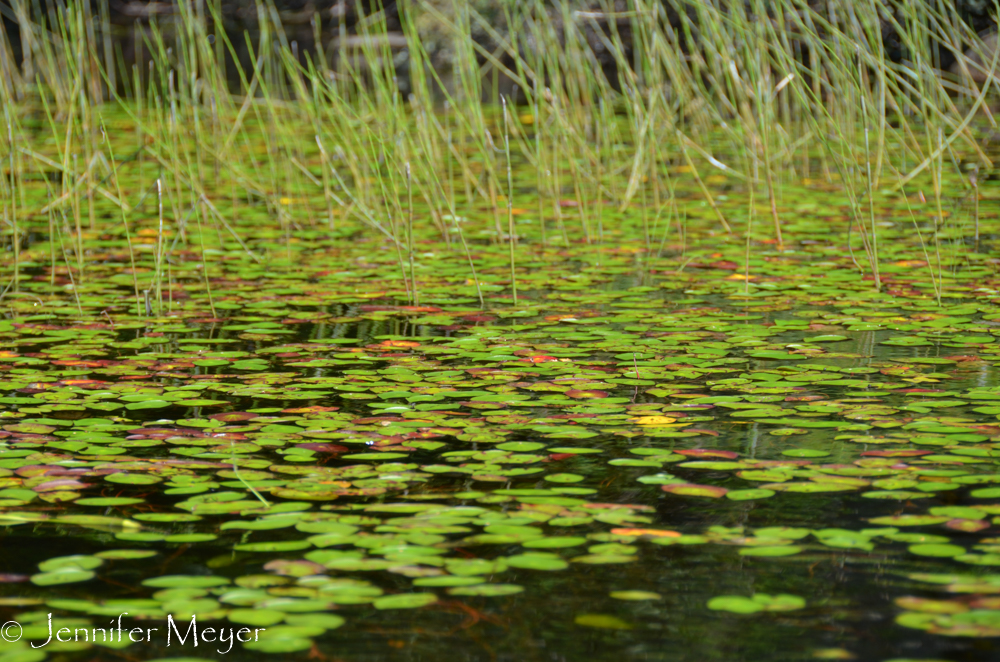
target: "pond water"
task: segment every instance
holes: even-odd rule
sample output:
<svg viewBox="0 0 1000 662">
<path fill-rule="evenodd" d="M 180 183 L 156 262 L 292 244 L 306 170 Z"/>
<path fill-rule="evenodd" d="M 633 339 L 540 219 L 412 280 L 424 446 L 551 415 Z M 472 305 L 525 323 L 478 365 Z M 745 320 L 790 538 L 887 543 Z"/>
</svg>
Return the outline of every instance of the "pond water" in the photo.
<svg viewBox="0 0 1000 662">
<path fill-rule="evenodd" d="M 182 658 L 633 660 L 994 659 L 1000 630 L 1000 539 L 991 520 L 1000 514 L 997 368 L 993 364 L 999 310 L 984 278 L 982 294 L 955 291 L 942 302 L 872 293 L 863 280 L 838 280 L 827 288 L 773 278 L 770 287 L 725 290 L 714 285 L 733 272 L 728 264 L 688 263 L 688 275 L 653 275 L 596 264 L 573 270 L 595 288 L 582 296 L 578 281 L 559 274 L 567 288 L 523 292 L 521 305 L 498 301 L 485 313 L 458 296 L 431 296 L 418 306 L 375 291 L 324 284 L 322 277 L 248 290 L 219 290 L 217 304 L 239 300 L 225 320 L 189 310 L 169 317 L 72 324 L 56 315 L 16 315 L 3 323 L 2 620 L 18 622 L 25 637 L 4 647 L 0 660 Z M 50 612 L 54 627 L 101 628 L 124 612 L 126 627 L 160 628 L 147 642 L 45 643 Z M 227 645 L 165 639 L 168 613 L 183 634 L 194 614 L 200 628 L 266 628 L 255 643 Z M 339 301 L 323 302 L 319 290 L 341 289 Z M 799 266 L 816 274 L 825 270 L 804 258 Z"/>
<path fill-rule="evenodd" d="M 520 163 L 507 186 L 518 206 L 489 205 L 448 166 L 450 181 L 407 197 L 406 214 L 377 179 L 396 176 L 378 157 L 352 170 L 352 213 L 327 195 L 349 189 L 326 180 L 327 155 L 309 135 L 282 152 L 254 142 L 269 127 L 248 133 L 231 173 L 200 149 L 157 161 L 127 120 L 109 113 L 107 138 L 118 142 L 115 191 L 128 190 L 129 211 L 80 195 L 53 211 L 53 157 L 17 175 L 19 243 L 10 287 L 0 294 L 0 648 L 0 662 L 193 659 L 358 661 L 377 660 L 951 661 L 1000 660 L 1000 277 L 995 249 L 1000 191 L 984 175 L 971 202 L 963 166 L 945 175 L 942 201 L 926 196 L 928 172 L 903 191 L 883 190 L 865 211 L 879 248 L 866 260 L 850 203 L 837 181 L 785 174 L 774 207 L 784 238 L 755 218 L 772 213 L 736 178 L 716 173 L 696 182 L 680 154 L 653 164 L 671 188 L 612 203 L 589 191 L 571 154 L 547 173 L 552 191 L 538 192 L 535 172 Z M 633 158 L 622 148 L 606 156 L 606 173 L 632 173 Z M 448 190 L 462 218 L 443 217 L 429 199 Z M 724 232 L 702 186 L 711 186 L 736 231 Z M 267 160 L 288 157 L 305 176 L 296 180 Z M 56 154 L 39 132 L 37 149 Z"/>
</svg>

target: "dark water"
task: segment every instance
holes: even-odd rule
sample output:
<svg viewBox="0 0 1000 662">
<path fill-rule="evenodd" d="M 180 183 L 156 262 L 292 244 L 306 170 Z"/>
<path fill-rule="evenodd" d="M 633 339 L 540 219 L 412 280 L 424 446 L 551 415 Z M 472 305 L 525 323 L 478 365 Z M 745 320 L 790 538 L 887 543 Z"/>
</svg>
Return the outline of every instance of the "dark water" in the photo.
<svg viewBox="0 0 1000 662">
<path fill-rule="evenodd" d="M 775 660 L 852 659 L 877 661 L 901 658 L 971 661 L 1000 659 L 993 639 L 944 637 L 895 626 L 893 600 L 903 595 L 936 595 L 904 576 L 912 572 L 976 572 L 944 559 L 920 559 L 907 553 L 905 543 L 880 543 L 874 551 L 811 548 L 797 556 L 769 559 L 738 556 L 738 547 L 717 544 L 660 546 L 641 543 L 636 563 L 575 565 L 559 573 L 509 569 L 495 580 L 525 587 L 523 594 L 486 598 L 441 596 L 440 603 L 424 609 L 378 611 L 367 605 L 342 605 L 334 612 L 347 618 L 347 625 L 317 637 L 313 650 L 287 654 L 290 659 L 351 660 Z M 240 532 L 193 544 L 121 543 L 112 531 L 31 524 L 2 528 L 1 572 L 32 575 L 39 560 L 73 554 L 93 554 L 109 548 L 133 547 L 157 550 L 157 557 L 104 568 L 96 581 L 39 589 L 23 582 L 3 585 L 0 597 L 116 599 L 149 597 L 142 580 L 163 575 L 217 575 L 232 578 L 263 572 L 265 562 L 302 554 L 248 554 L 232 550 Z M 867 518 L 914 510 L 909 504 L 862 498 L 858 493 L 780 494 L 776 498 L 743 502 L 672 497 L 634 480 L 650 469 L 607 465 L 605 455 L 579 455 L 561 462 L 559 470 L 584 476 L 580 485 L 597 490 L 587 501 L 651 506 L 649 526 L 697 534 L 714 527 L 864 528 Z M 700 438 L 694 447 L 735 451 L 751 459 L 780 459 L 789 438 L 770 436 L 755 422 L 715 418 L 697 424 L 719 435 Z M 315 341 L 333 335 L 369 344 L 381 336 L 442 338 L 469 333 L 397 322 L 369 322 L 340 325 L 299 324 L 293 335 L 279 337 L 283 344 Z M 273 659 L 280 656 L 235 648 L 222 657 L 206 646 L 177 648 L 155 641 L 118 651 L 96 648 L 79 652 L 51 652 L 52 659 L 149 659 L 181 656 L 233 659 Z M 871 359 L 828 359 L 827 365 L 860 366 L 889 359 L 941 355 L 957 351 L 938 347 L 887 347 L 876 344 L 892 335 L 890 331 L 847 332 L 838 352 L 872 353 Z M 793 612 L 740 615 L 706 610 L 706 600 L 719 594 L 790 593 L 807 598 L 808 607 Z M 865 446 L 834 442 L 836 430 L 816 429 L 794 440 L 810 448 L 833 448 L 833 454 L 821 462 L 851 462 Z M 175 338 L 237 339 L 240 332 L 205 323 L 198 331 L 172 336 L 145 350 L 178 355 L 185 351 Z M 425 494 L 444 489 L 433 502 L 476 505 L 478 500 L 447 499 L 447 491 L 483 489 L 464 478 L 433 476 L 416 489 Z M 739 489 L 747 484 L 726 471 L 687 470 L 668 465 L 663 469 L 694 482 Z M 997 383 L 995 367 L 958 371 L 945 388 L 954 391 Z M 368 579 L 388 593 L 413 590 L 407 577 L 378 571 L 330 574 Z M 151 486 L 121 491 L 145 499 L 141 510 L 170 511 L 176 499 Z M 207 516 L 201 522 L 152 525 L 169 533 L 214 532 L 227 517 Z M 159 428 L 193 412 L 176 407 L 129 415 Z M 493 558 L 518 553 L 517 544 L 456 548 L 461 556 Z M 297 407 L 304 403 L 231 397 L 231 410 Z M 618 455 L 635 442 L 601 435 L 582 444 Z M 573 621 L 581 614 L 613 615 L 621 629 L 584 628 Z M 972 502 L 955 490 L 920 501 L 918 511 L 937 505 L 961 505 Z M 308 404 L 335 404 L 360 416 L 373 415 L 363 402 L 324 396 Z M 609 590 L 655 591 L 661 599 L 635 602 L 611 599 Z M 254 533 L 254 541 L 299 540 L 302 534 L 288 529 Z M 220 348 L 256 353 L 274 343 L 243 339 Z M 634 404 L 663 401 L 624 385 L 611 395 L 631 397 Z M 40 504 L 29 509 L 96 514 L 95 508 Z M 810 391 L 835 400 L 852 388 L 811 385 Z M 421 465 L 440 461 L 436 451 L 418 451 L 405 460 Z M 7 606 L 1 616 L 25 622 L 29 608 Z M 653 444 L 662 448 L 692 448 L 688 440 L 659 439 Z M 131 450 L 133 457 L 162 457 L 164 447 Z M 311 377 L 340 375 L 336 368 L 299 369 Z M 902 405 L 905 397 L 897 394 L 873 397 L 889 407 Z M 20 660 L 38 652 L 0 652 L 0 662 Z M 948 533 L 955 542 L 973 544 L 981 534 Z M 504 512 L 513 504 L 478 499 L 489 510 Z M 529 476 L 511 485 L 520 488 L 547 487 Z M 322 312 L 347 317 L 355 312 L 348 306 L 336 306 Z M 537 439 L 530 430 L 507 436 L 508 441 Z M 119 341 L 133 340 L 142 330 L 119 330 Z M 751 366 L 772 368 L 782 363 L 754 360 Z M 795 342 L 803 333 L 783 333 L 783 343 Z M 106 509 L 111 516 L 134 511 L 126 507 Z M 348 465 L 351 461 L 330 458 L 324 466 Z M 252 456 L 281 461 L 265 450 Z M 708 417 L 721 416 L 716 408 L 705 412 Z M 765 314 L 765 318 L 780 319 L 783 313 Z"/>
</svg>

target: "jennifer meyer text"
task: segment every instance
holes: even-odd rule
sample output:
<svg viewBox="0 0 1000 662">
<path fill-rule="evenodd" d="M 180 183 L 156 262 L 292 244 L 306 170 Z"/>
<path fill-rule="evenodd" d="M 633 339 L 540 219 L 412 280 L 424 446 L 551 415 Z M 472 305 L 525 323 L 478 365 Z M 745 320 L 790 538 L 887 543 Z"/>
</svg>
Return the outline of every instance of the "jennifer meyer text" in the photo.
<svg viewBox="0 0 1000 662">
<path fill-rule="evenodd" d="M 230 653 L 235 642 L 246 643 L 258 640 L 259 633 L 264 632 L 267 628 L 199 627 L 195 614 L 190 617 L 190 624 L 183 620 L 178 624 L 172 615 L 168 615 L 166 622 L 162 627 L 145 627 L 123 628 L 121 622 L 128 612 L 119 615 L 108 628 L 93 627 L 53 628 L 52 613 L 48 613 L 48 638 L 42 643 L 31 643 L 32 648 L 40 649 L 53 642 L 122 642 L 127 640 L 134 643 L 164 641 L 168 647 L 175 643 L 181 646 L 218 646 L 216 652 L 223 654 Z M 14 620 L 2 625 L 3 640 L 10 642 L 20 640 L 22 627 Z"/>
</svg>

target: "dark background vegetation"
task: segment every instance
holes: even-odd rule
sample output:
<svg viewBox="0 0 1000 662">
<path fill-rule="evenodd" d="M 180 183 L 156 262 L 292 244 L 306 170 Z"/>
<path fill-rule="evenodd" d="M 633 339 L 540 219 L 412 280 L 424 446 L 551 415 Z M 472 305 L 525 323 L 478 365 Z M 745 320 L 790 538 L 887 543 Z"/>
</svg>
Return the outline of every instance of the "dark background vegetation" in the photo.
<svg viewBox="0 0 1000 662">
<path fill-rule="evenodd" d="M 340 56 L 361 57 L 356 39 L 362 22 L 383 24 L 402 92 L 408 91 L 407 59 L 401 21 L 408 6 L 435 68 L 446 76 L 453 56 L 448 30 L 420 8 L 430 4 L 446 15 L 453 12 L 452 0 L 282 0 L 271 0 L 267 5 L 256 0 L 185 0 L 192 8 L 200 5 L 206 16 L 208 2 L 220 9 L 226 32 L 236 50 L 238 63 L 247 71 L 252 65 L 247 41 L 254 45 L 259 35 L 260 12 L 274 7 L 289 41 L 293 43 L 303 62 L 321 50 L 332 67 Z M 149 58 L 149 49 L 142 44 L 154 22 L 167 34 L 177 14 L 178 0 L 98 0 L 90 2 L 98 33 L 106 25 L 122 61 L 128 66 Z M 630 59 L 632 38 L 629 18 L 608 16 L 608 12 L 626 12 L 634 7 L 628 0 L 583 1 L 568 0 L 572 9 L 597 15 L 596 26 L 606 31 L 613 20 Z M 959 16 L 977 32 L 983 33 L 996 29 L 994 0 L 931 0 L 925 3 Z M 697 39 L 695 4 L 684 0 L 661 0 L 669 24 L 676 29 L 685 51 L 691 48 L 681 29 L 687 19 Z M 465 0 L 465 4 L 486 18 L 503 35 L 508 34 L 503 6 L 513 7 L 512 0 Z M 21 61 L 21 39 L 14 0 L 0 0 L 0 13 L 15 63 Z M 613 85 L 617 80 L 615 59 L 606 50 L 590 21 L 584 28 L 591 48 Z M 908 55 L 891 21 L 883 20 L 880 27 L 888 58 L 894 62 L 904 62 Z M 35 22 L 46 23 L 46 17 L 70 0 L 19 0 Z M 847 11 L 853 0 L 801 0 L 822 15 Z M 495 53 L 499 46 L 486 31 L 473 26 L 473 39 Z M 937 50 L 939 69 L 946 70 L 955 62 L 955 55 L 944 47 Z M 557 26 L 562 18 L 558 2 L 545 0 L 539 4 L 549 11 Z M 885 11 L 893 11 L 900 19 L 904 2 L 877 0 Z M 745 0 L 745 10 L 752 14 L 755 7 L 768 7 L 769 0 Z M 232 80 L 237 81 L 234 59 L 226 54 Z M 724 8 L 733 4 L 726 0 L 697 0 L 713 2 Z"/>
</svg>

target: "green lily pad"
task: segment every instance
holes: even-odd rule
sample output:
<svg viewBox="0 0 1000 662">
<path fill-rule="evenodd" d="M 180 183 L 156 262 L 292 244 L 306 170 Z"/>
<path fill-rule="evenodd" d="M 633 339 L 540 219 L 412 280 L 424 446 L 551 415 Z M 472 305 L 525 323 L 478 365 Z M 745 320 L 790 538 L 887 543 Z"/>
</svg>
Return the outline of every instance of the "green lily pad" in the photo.
<svg viewBox="0 0 1000 662">
<path fill-rule="evenodd" d="M 565 569 L 569 567 L 569 563 L 558 557 L 531 553 L 505 557 L 505 560 L 508 565 L 515 568 L 523 569 L 547 571 L 556 571 Z"/>
<path fill-rule="evenodd" d="M 477 585 L 482 583 L 482 578 L 478 576 L 461 576 L 446 575 L 442 576 L 422 577 L 413 580 L 413 585 L 421 587 L 443 587 L 464 586 Z"/>
<path fill-rule="evenodd" d="M 233 609 L 228 612 L 227 619 L 233 623 L 258 627 L 265 627 L 279 623 L 285 620 L 286 616 L 285 612 L 275 610 L 259 609 Z"/>
<path fill-rule="evenodd" d="M 629 601 L 639 601 L 658 600 L 663 598 L 660 594 L 653 592 L 638 590 L 629 590 L 625 591 L 614 591 L 610 593 L 610 597 L 620 600 Z"/>
<path fill-rule="evenodd" d="M 713 598 L 707 604 L 709 609 L 717 611 L 727 611 L 739 614 L 750 614 L 762 611 L 790 611 L 804 608 L 806 604 L 805 600 L 797 596 L 786 594 L 771 595 L 763 594 L 756 594 L 749 598 L 741 596 L 721 596 Z"/>
<path fill-rule="evenodd" d="M 125 405 L 125 408 L 129 410 L 138 410 L 161 409 L 173 406 L 174 403 L 163 400 L 152 399 L 143 401 L 130 403 Z"/>
<path fill-rule="evenodd" d="M 782 455 L 791 457 L 810 458 L 826 457 L 830 455 L 831 452 L 812 449 L 790 449 L 788 450 L 782 451 Z"/>
<path fill-rule="evenodd" d="M 447 591 L 450 595 L 469 596 L 492 597 L 516 594 L 525 591 L 522 586 L 511 584 L 480 584 L 476 585 L 448 588 Z"/>
<path fill-rule="evenodd" d="M 95 572 L 75 567 L 65 567 L 53 571 L 36 574 L 31 576 L 31 582 L 38 586 L 49 586 L 89 581 L 95 576 Z"/>
<path fill-rule="evenodd" d="M 522 544 L 525 548 L 534 549 L 546 549 L 575 547 L 586 543 L 587 539 L 582 537 L 574 536 L 548 536 L 548 537 L 525 540 Z"/>
<path fill-rule="evenodd" d="M 738 501 L 766 499 L 774 496 L 776 492 L 772 490 L 759 488 L 757 489 L 729 490 L 724 496 L 728 499 Z"/>
<path fill-rule="evenodd" d="M 576 474 L 568 473 L 547 474 L 544 478 L 546 481 L 558 483 L 574 483 L 582 481 L 584 477 Z"/>
<path fill-rule="evenodd" d="M 925 544 L 914 544 L 909 546 L 908 550 L 912 553 L 919 556 L 946 558 L 952 558 L 966 553 L 966 549 L 957 545 L 936 543 L 929 543 Z"/>
<path fill-rule="evenodd" d="M 210 588 L 228 585 L 231 581 L 224 577 L 215 576 L 181 575 L 169 575 L 148 579 L 142 582 L 142 585 L 155 588 Z"/>
<path fill-rule="evenodd" d="M 67 568 L 74 568 L 84 570 L 91 570 L 99 567 L 105 563 L 103 559 L 96 556 L 78 555 L 72 555 L 49 559 L 38 564 L 38 568 L 43 572 L 50 572 Z"/>
<path fill-rule="evenodd" d="M 574 617 L 574 622 L 578 625 L 591 628 L 618 630 L 629 630 L 634 627 L 627 622 L 615 616 L 604 614 L 582 614 Z"/>
<path fill-rule="evenodd" d="M 149 558 L 158 554 L 152 550 L 128 549 L 118 549 L 116 550 L 107 550 L 96 553 L 94 556 L 106 560 L 136 560 Z"/>
<path fill-rule="evenodd" d="M 85 498 L 74 500 L 77 505 L 106 507 L 132 505 L 145 502 L 143 499 L 122 497 L 94 497 L 92 498 Z"/>
<path fill-rule="evenodd" d="M 392 595 L 376 599 L 372 604 L 375 608 L 380 610 L 403 609 L 411 609 L 423 607 L 436 602 L 438 597 L 432 593 L 406 593 L 402 594 Z"/>
</svg>

